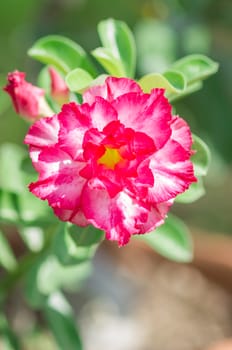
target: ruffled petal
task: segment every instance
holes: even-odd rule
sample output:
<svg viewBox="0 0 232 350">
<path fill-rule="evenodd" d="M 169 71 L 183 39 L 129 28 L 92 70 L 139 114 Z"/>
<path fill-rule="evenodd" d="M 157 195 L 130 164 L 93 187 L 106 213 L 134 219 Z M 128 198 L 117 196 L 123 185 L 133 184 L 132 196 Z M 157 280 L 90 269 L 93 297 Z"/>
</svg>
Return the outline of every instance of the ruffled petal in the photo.
<svg viewBox="0 0 232 350">
<path fill-rule="evenodd" d="M 55 115 L 52 117 L 42 118 L 31 126 L 28 133 L 25 138 L 24 143 L 32 146 L 41 147 L 46 147 L 49 145 L 53 145 L 57 143 L 58 139 L 58 135 L 60 127 L 57 115 Z"/>
<path fill-rule="evenodd" d="M 171 138 L 180 144 L 185 150 L 189 152 L 191 150 L 192 142 L 192 137 L 190 129 L 188 125 L 185 120 L 184 120 L 178 116 L 173 116 L 171 124 L 172 134 Z"/>
<path fill-rule="evenodd" d="M 122 124 L 133 129 L 133 130 L 142 132 L 146 134 L 153 139 L 156 147 L 158 149 L 162 147 L 171 135 L 171 129 L 169 125 L 171 118 L 171 107 L 168 102 L 164 95 L 164 91 L 161 89 L 154 89 L 151 94 L 152 95 L 147 94 L 129 93 L 118 97 L 112 104 L 118 114 L 118 117 Z"/>
<path fill-rule="evenodd" d="M 59 142 L 59 147 L 66 152 L 70 154 L 73 159 L 81 160 L 83 153 L 82 144 L 85 133 L 92 125 L 89 115 L 82 112 L 81 106 L 80 106 L 73 102 L 63 106 L 62 111 L 59 113 L 58 118 L 60 123 Z"/>
<path fill-rule="evenodd" d="M 82 203 L 83 205 L 83 211 L 86 217 L 93 225 L 102 230 L 106 231 L 106 239 L 118 241 L 119 246 L 125 245 L 129 240 L 131 236 L 140 232 L 139 227 L 136 227 L 137 222 L 140 223 L 146 221 L 148 213 L 147 209 L 124 192 L 120 192 L 113 200 L 109 195 L 107 191 L 103 189 L 99 190 L 89 189 L 87 185 L 84 190 Z"/>
<path fill-rule="evenodd" d="M 96 96 L 100 96 L 106 100 L 110 102 L 111 102 L 119 96 L 130 92 L 142 93 L 142 91 L 139 85 L 134 81 L 132 79 L 124 78 L 108 77 L 103 85 L 98 86 L 94 86 L 88 89 L 83 95 L 83 101 L 88 103 L 91 104 L 95 101 Z"/>
<path fill-rule="evenodd" d="M 29 187 L 30 191 L 35 195 L 40 198 L 44 200 L 48 200 L 49 205 L 54 208 L 56 207 L 64 209 L 74 210 L 80 205 L 80 201 L 83 187 L 86 181 L 85 179 L 79 176 L 79 172 L 83 164 L 77 162 L 68 164 L 60 164 L 58 171 L 54 166 L 54 162 L 50 162 L 46 169 L 45 163 L 42 165 L 43 169 L 41 171 L 42 175 L 45 168 L 49 173 L 49 171 L 54 174 L 49 177 L 42 176 L 36 183 L 32 183 Z"/>
<path fill-rule="evenodd" d="M 139 226 L 140 230 L 139 234 L 142 234 L 151 232 L 164 223 L 166 217 L 171 205 L 173 204 L 173 200 L 157 204 L 151 207 L 151 208 L 148 214 L 147 220 Z"/>
<path fill-rule="evenodd" d="M 85 114 L 90 116 L 91 122 L 93 127 L 99 129 L 97 130 L 102 131 L 106 125 L 115 120 L 117 120 L 117 114 L 115 110 L 111 105 L 110 103 L 105 100 L 101 97 L 96 97 L 94 102 L 91 106 L 88 104 L 83 104 L 81 107 L 82 112 Z"/>
</svg>

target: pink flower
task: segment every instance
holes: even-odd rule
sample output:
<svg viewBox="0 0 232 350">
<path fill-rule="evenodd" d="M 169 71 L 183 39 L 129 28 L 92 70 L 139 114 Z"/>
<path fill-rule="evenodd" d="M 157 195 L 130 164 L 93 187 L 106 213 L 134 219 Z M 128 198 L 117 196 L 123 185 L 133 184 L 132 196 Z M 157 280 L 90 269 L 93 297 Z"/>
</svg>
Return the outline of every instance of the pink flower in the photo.
<svg viewBox="0 0 232 350">
<path fill-rule="evenodd" d="M 132 235 L 147 233 L 163 223 L 169 209 L 177 195 L 185 191 L 192 182 L 196 181 L 193 171 L 193 166 L 190 160 L 192 140 L 190 130 L 186 122 L 179 117 L 171 115 L 171 107 L 164 95 L 164 89 L 153 89 L 150 94 L 144 94 L 138 84 L 129 79 L 108 77 L 103 85 L 91 87 L 84 93 L 82 106 L 72 102 L 64 105 L 61 112 L 51 118 L 44 118 L 35 123 L 30 129 L 24 143 L 30 145 L 30 154 L 35 168 L 39 174 L 38 181 L 30 185 L 30 191 L 39 198 L 46 200 L 60 219 L 82 226 L 90 224 L 106 232 L 106 238 L 118 241 L 120 246 L 126 244 Z"/>
<path fill-rule="evenodd" d="M 29 83 L 25 79 L 25 73 L 17 71 L 8 74 L 8 85 L 4 87 L 4 91 L 5 91 L 11 96 L 12 100 L 16 113 L 20 114 L 26 119 L 32 122 L 38 119 L 43 116 L 48 116 L 53 114 L 44 97 L 45 93 L 44 90 Z"/>
<path fill-rule="evenodd" d="M 50 67 L 49 68 L 49 72 L 51 83 L 51 95 L 53 98 L 60 106 L 69 101 L 69 91 L 67 86 L 64 80 L 63 79 L 54 68 Z"/>
</svg>

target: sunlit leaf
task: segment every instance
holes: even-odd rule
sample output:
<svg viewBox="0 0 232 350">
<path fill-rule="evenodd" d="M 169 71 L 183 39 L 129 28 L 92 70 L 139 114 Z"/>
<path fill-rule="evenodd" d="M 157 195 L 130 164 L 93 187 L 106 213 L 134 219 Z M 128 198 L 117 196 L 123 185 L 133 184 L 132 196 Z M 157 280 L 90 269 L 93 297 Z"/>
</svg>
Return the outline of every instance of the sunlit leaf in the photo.
<svg viewBox="0 0 232 350">
<path fill-rule="evenodd" d="M 207 173 L 210 161 L 210 151 L 208 147 L 204 141 L 197 136 L 193 134 L 193 144 L 192 148 L 195 152 L 195 153 L 191 158 L 192 163 L 193 161 L 194 167 L 194 171 L 196 176 L 205 176 Z"/>
<path fill-rule="evenodd" d="M 97 48 L 91 52 L 92 54 L 95 58 L 103 67 L 109 74 L 117 77 L 121 77 L 125 76 L 124 67 L 123 69 L 122 62 L 117 58 L 115 58 L 110 50 L 106 48 L 102 48 L 101 47 Z"/>
<path fill-rule="evenodd" d="M 76 68 L 82 68 L 86 70 L 91 74 L 96 75 L 95 69 L 89 60 L 86 53 L 83 48 L 73 41 L 65 37 L 56 35 L 51 35 L 42 38 L 37 41 L 28 52 L 29 55 L 43 63 L 52 65 L 66 74 L 72 70 Z"/>
<path fill-rule="evenodd" d="M 82 69 L 78 68 L 77 68 L 68 73 L 68 74 L 65 79 L 67 85 L 70 91 L 82 93 L 91 83 L 94 79 L 88 72 Z"/>
<path fill-rule="evenodd" d="M 196 183 L 192 183 L 189 189 L 184 192 L 176 197 L 175 201 L 181 203 L 191 203 L 201 198 L 205 194 L 205 190 L 202 179 L 198 177 L 198 181 Z"/>
<path fill-rule="evenodd" d="M 172 68 L 179 71 L 184 74 L 187 80 L 188 84 L 192 83 L 198 80 L 202 80 L 215 73 L 218 69 L 218 63 L 217 63 L 205 56 L 204 55 L 194 54 L 195 55 L 190 55 L 183 58 L 175 62 L 172 66 Z"/>
<path fill-rule="evenodd" d="M 162 255 L 167 258 L 178 262 L 190 262 L 193 257 L 193 249 L 192 240 L 188 230 L 184 223 L 179 219 L 169 214 L 168 218 L 165 221 L 165 223 L 154 231 L 153 232 L 138 236 L 138 238 L 147 243 L 149 246 Z"/>
<path fill-rule="evenodd" d="M 166 72 L 164 75 L 157 73 L 153 73 L 146 75 L 139 80 L 138 82 L 141 87 L 145 93 L 150 93 L 150 91 L 154 88 L 164 88 L 169 93 L 178 93 L 184 90 L 185 86 L 185 80 L 183 75 L 177 72 L 172 71 L 168 71 L 170 72 Z"/>
<path fill-rule="evenodd" d="M 13 271 L 16 267 L 17 266 L 17 262 L 13 252 L 7 239 L 3 232 L 0 231 L 0 265 L 2 265 L 5 269 L 9 271 Z"/>
<path fill-rule="evenodd" d="M 67 349 L 68 350 L 82 350 L 82 344 L 80 336 L 78 332 L 73 313 L 71 307 L 68 303 L 64 296 L 61 293 L 57 292 L 50 296 L 43 310 L 46 319 L 56 341 L 58 345 L 61 350 Z"/>
<path fill-rule="evenodd" d="M 112 19 L 106 19 L 108 20 L 101 21 L 98 26 L 98 32 L 102 43 L 105 49 L 106 48 L 112 53 L 113 57 L 120 61 L 122 63 L 124 74 L 125 76 L 132 77 L 134 76 L 136 59 L 136 50 L 134 38 L 132 33 L 127 24 L 121 21 Z"/>
<path fill-rule="evenodd" d="M 201 81 L 197 81 L 188 86 L 181 92 L 177 93 L 179 94 L 174 93 L 174 94 L 172 93 L 168 95 L 168 98 L 170 102 L 174 102 L 178 100 L 199 90 L 202 88 L 203 84 Z"/>
</svg>

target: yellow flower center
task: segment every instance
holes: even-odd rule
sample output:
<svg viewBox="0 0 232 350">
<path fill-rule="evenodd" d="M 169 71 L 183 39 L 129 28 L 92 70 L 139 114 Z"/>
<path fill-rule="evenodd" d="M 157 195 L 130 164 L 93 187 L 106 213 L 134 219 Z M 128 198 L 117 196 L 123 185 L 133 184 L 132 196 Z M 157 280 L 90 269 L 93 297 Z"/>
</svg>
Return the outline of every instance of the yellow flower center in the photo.
<svg viewBox="0 0 232 350">
<path fill-rule="evenodd" d="M 104 152 L 103 156 L 98 159 L 98 164 L 102 164 L 111 169 L 114 169 L 115 166 L 122 158 L 119 153 L 117 149 L 110 148 L 106 147 L 105 150 L 105 154 Z"/>
</svg>

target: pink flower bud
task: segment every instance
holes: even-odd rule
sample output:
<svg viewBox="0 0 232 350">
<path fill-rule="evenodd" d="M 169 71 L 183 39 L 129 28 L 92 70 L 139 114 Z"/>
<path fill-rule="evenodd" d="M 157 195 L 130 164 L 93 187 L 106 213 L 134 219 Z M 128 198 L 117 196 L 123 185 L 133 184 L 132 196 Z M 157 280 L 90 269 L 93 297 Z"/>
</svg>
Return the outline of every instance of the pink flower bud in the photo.
<svg viewBox="0 0 232 350">
<path fill-rule="evenodd" d="M 51 95 L 54 100 L 61 106 L 66 103 L 69 102 L 69 91 L 67 86 L 64 80 L 63 79 L 55 69 L 51 67 L 49 67 L 49 71 L 51 82 Z"/>
<path fill-rule="evenodd" d="M 45 93 L 44 90 L 27 82 L 25 79 L 25 73 L 23 72 L 15 71 L 8 74 L 8 84 L 2 89 L 10 95 L 16 112 L 22 116 L 29 121 L 33 122 L 41 117 L 46 116 L 50 116 L 54 114 L 47 103 L 44 96 Z"/>
</svg>

